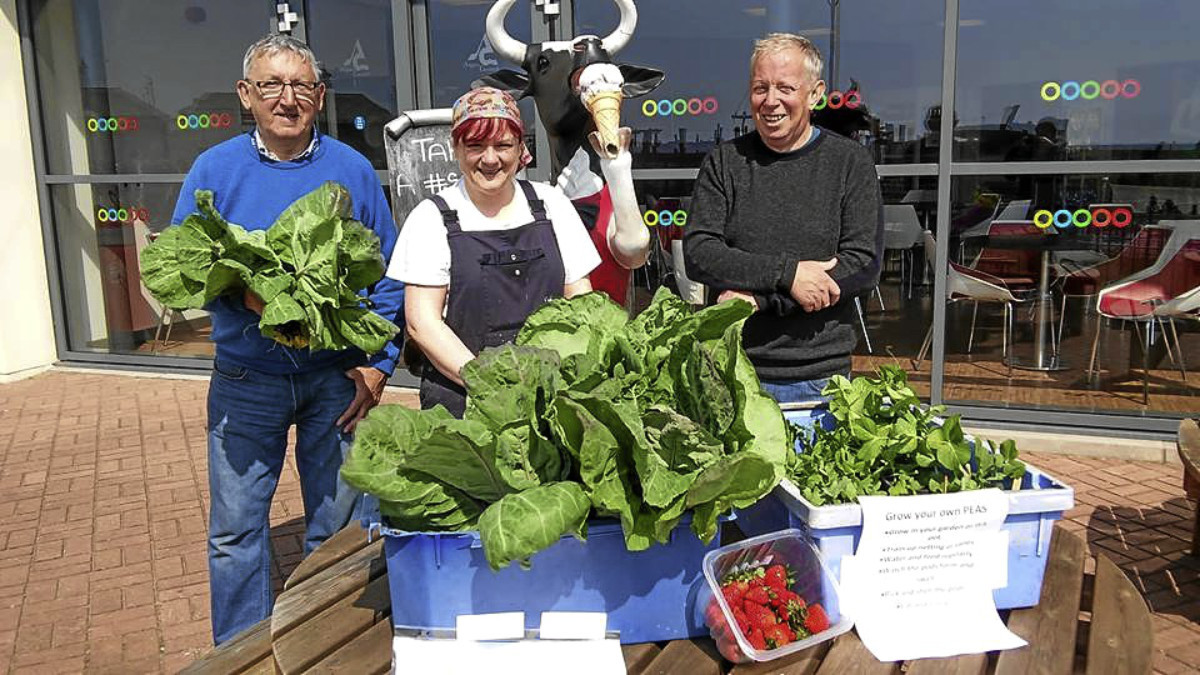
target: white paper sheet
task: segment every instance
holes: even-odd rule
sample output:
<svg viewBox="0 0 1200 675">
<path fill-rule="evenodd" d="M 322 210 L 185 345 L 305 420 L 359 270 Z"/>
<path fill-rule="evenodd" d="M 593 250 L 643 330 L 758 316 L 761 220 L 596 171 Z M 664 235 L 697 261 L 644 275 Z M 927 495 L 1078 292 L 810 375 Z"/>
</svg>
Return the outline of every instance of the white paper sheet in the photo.
<svg viewBox="0 0 1200 675">
<path fill-rule="evenodd" d="M 460 615 L 456 617 L 456 635 L 458 640 L 463 641 L 506 640 L 518 640 L 523 638 L 525 634 L 524 612 L 503 612 L 497 613 L 466 615 Z"/>
<path fill-rule="evenodd" d="M 482 674 L 561 675 L 568 672 L 572 675 L 624 675 L 626 668 L 618 639 L 588 640 L 526 640 L 503 642 L 482 642 L 447 639 L 430 639 L 396 636 L 393 642 L 393 675 L 478 675 Z"/>
<path fill-rule="evenodd" d="M 991 489 L 943 495 L 923 495 L 903 497 L 859 497 L 864 519 L 863 532 L 855 555 L 844 557 L 841 563 L 842 611 L 854 618 L 857 631 L 865 646 L 882 662 L 948 656 L 1019 647 L 1027 643 L 1004 626 L 996 610 L 992 590 L 1007 585 L 1007 535 L 1001 528 L 1007 514 L 1008 498 L 999 490 Z"/>
<path fill-rule="evenodd" d="M 546 611 L 541 614 L 539 633 L 540 640 L 601 640 L 605 639 L 607 625 L 607 614 L 603 612 L 580 612 Z"/>
</svg>

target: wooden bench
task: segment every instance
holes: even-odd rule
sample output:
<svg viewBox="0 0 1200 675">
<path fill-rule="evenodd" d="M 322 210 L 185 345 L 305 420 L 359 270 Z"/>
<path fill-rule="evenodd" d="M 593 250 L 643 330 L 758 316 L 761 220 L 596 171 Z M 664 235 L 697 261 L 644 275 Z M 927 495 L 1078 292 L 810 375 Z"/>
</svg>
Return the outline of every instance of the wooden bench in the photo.
<svg viewBox="0 0 1200 675">
<path fill-rule="evenodd" d="M 853 631 L 790 657 L 760 664 L 734 665 L 722 660 L 710 638 L 622 646 L 628 674 L 680 675 L 795 675 L 815 673 L 1027 673 L 1150 673 L 1153 631 L 1147 606 L 1127 577 L 1108 558 L 1097 557 L 1095 574 L 1085 574 L 1086 547 L 1081 538 L 1056 528 L 1039 605 L 1006 613 L 1008 627 L 1031 643 L 1028 647 L 997 653 L 883 664 L 875 660 Z M 392 628 L 388 582 L 381 541 L 369 542 L 360 527 L 352 526 L 331 539 L 303 562 L 288 581 L 269 621 L 261 623 L 190 667 L 188 673 L 310 672 L 385 673 L 391 670 Z M 274 664 L 264 666 L 262 644 L 268 634 Z"/>
<path fill-rule="evenodd" d="M 1197 419 L 1185 419 L 1180 422 L 1177 437 L 1177 448 L 1184 470 L 1183 486 L 1188 497 L 1197 501 L 1191 552 L 1192 556 L 1200 557 L 1200 424 Z"/>
</svg>

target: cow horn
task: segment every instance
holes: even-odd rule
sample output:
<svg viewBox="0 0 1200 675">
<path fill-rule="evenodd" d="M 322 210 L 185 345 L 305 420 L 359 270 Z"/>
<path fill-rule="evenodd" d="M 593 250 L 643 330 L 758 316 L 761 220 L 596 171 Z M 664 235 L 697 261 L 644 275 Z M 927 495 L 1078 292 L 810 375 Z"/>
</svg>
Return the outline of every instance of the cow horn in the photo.
<svg viewBox="0 0 1200 675">
<path fill-rule="evenodd" d="M 513 63 L 519 65 L 523 64 L 527 48 L 527 45 L 511 37 L 505 29 L 504 22 L 508 11 L 517 0 L 498 0 L 489 11 L 486 20 L 486 35 L 495 53 Z"/>
<path fill-rule="evenodd" d="M 637 23 L 637 10 L 632 0 L 614 0 L 620 11 L 620 22 L 617 28 L 602 40 L 602 47 L 610 56 L 614 56 L 627 45 L 633 34 Z"/>
</svg>

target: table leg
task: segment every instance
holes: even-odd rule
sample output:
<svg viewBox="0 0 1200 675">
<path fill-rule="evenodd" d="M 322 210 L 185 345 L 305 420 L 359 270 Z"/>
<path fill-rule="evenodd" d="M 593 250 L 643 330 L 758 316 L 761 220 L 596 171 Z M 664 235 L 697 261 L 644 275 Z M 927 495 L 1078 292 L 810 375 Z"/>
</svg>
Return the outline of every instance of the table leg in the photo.
<svg viewBox="0 0 1200 675">
<path fill-rule="evenodd" d="M 1041 254 L 1036 313 L 1034 329 L 1034 354 L 1031 362 L 1024 362 L 1014 356 L 1010 356 L 1013 367 L 1027 370 L 1054 371 L 1065 369 L 1065 365 L 1055 351 L 1049 348 L 1051 325 L 1050 309 L 1052 300 L 1049 289 L 1050 251 L 1045 249 Z"/>
</svg>

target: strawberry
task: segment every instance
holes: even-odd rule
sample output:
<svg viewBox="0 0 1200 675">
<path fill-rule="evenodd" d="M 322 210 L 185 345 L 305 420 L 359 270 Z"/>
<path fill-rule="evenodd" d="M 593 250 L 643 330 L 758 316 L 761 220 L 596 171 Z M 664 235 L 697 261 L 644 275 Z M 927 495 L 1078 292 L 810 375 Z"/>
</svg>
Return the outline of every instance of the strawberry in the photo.
<svg viewBox="0 0 1200 675">
<path fill-rule="evenodd" d="M 751 627 L 763 628 L 777 623 L 777 619 L 774 613 L 768 609 L 760 605 L 756 605 L 747 601 L 744 607 L 747 618 Z"/>
<path fill-rule="evenodd" d="M 764 606 L 770 604 L 771 598 L 766 587 L 760 586 L 753 586 L 745 593 L 745 601 L 754 603 Z"/>
<path fill-rule="evenodd" d="M 750 629 L 750 621 L 744 609 L 740 606 L 736 606 L 732 610 L 735 621 L 744 634 Z"/>
<path fill-rule="evenodd" d="M 727 599 L 732 595 L 740 601 L 740 600 L 749 589 L 749 584 L 745 581 L 734 581 L 722 587 L 722 591 Z"/>
<path fill-rule="evenodd" d="M 766 569 L 764 575 L 765 583 L 769 586 L 778 590 L 786 590 L 789 582 L 787 568 L 780 564 L 770 566 Z"/>
<path fill-rule="evenodd" d="M 809 630 L 811 633 L 816 634 L 828 629 L 830 625 L 829 620 L 823 608 L 820 604 L 814 604 L 808 606 L 807 616 L 804 622 L 805 628 Z"/>
<path fill-rule="evenodd" d="M 776 591 L 777 599 L 780 605 L 788 605 L 798 601 L 803 606 L 803 602 L 797 594 L 789 590 Z"/>
<path fill-rule="evenodd" d="M 734 585 L 730 585 L 722 588 L 722 593 L 725 598 L 727 603 L 732 606 L 739 604 L 745 592 Z"/>
<path fill-rule="evenodd" d="M 763 632 L 760 628 L 754 627 L 746 636 L 751 645 L 758 650 L 765 650 L 767 647 Z"/>
<path fill-rule="evenodd" d="M 714 601 L 709 603 L 705 611 L 705 617 L 707 622 L 711 625 L 715 624 L 722 615 L 718 604 Z"/>
<path fill-rule="evenodd" d="M 772 649 L 778 648 L 787 644 L 793 640 L 788 636 L 792 633 L 784 626 L 780 625 L 774 625 L 763 631 L 763 635 L 767 645 Z"/>
</svg>

